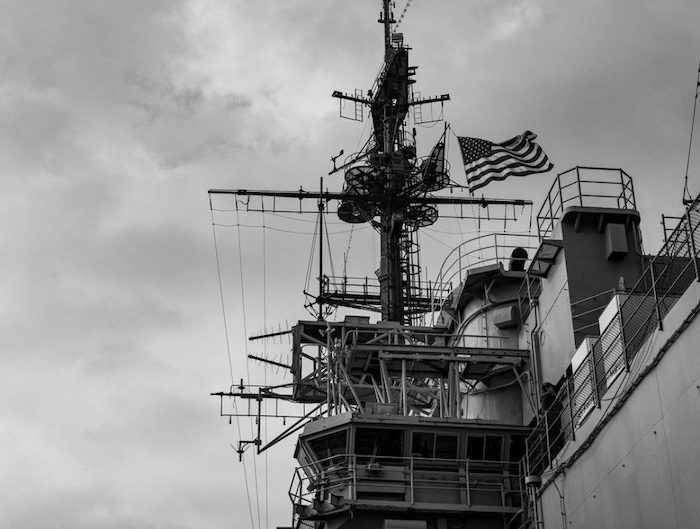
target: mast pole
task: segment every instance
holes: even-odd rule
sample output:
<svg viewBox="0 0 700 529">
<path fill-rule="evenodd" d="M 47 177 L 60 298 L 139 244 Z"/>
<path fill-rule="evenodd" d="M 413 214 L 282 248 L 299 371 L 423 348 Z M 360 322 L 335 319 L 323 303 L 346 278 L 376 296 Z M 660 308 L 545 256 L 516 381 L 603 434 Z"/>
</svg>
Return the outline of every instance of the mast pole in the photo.
<svg viewBox="0 0 700 529">
<path fill-rule="evenodd" d="M 319 291 L 317 300 L 318 304 L 318 319 L 320 322 L 323 318 L 323 235 L 324 237 L 323 228 L 323 214 L 324 210 L 323 195 L 323 175 L 320 178 L 320 191 L 318 203 L 319 219 L 319 234 L 320 238 L 319 243 L 319 270 L 318 285 Z"/>
<path fill-rule="evenodd" d="M 382 20 L 384 27 L 385 53 L 385 71 L 387 76 L 393 76 L 392 80 L 384 78 L 379 87 L 373 110 L 382 119 L 375 122 L 381 125 L 381 130 L 375 130 L 376 141 L 381 147 L 382 165 L 385 181 L 383 192 L 384 196 L 380 214 L 380 250 L 381 260 L 377 276 L 380 283 L 381 312 L 383 320 L 404 323 L 404 316 L 400 245 L 400 241 L 403 229 L 403 218 L 397 210 L 394 197 L 401 189 L 405 175 L 401 169 L 394 167 L 395 155 L 397 148 L 397 136 L 408 107 L 407 91 L 408 89 L 407 78 L 401 75 L 397 76 L 397 70 L 402 70 L 403 66 L 399 67 L 393 52 L 391 27 L 392 21 L 391 0 L 383 0 L 383 9 Z M 397 83 L 394 87 L 389 87 L 390 82 Z"/>
<path fill-rule="evenodd" d="M 385 49 L 385 57 L 388 57 L 391 45 L 391 17 L 390 0 L 383 0 L 383 15 L 384 27 Z"/>
</svg>

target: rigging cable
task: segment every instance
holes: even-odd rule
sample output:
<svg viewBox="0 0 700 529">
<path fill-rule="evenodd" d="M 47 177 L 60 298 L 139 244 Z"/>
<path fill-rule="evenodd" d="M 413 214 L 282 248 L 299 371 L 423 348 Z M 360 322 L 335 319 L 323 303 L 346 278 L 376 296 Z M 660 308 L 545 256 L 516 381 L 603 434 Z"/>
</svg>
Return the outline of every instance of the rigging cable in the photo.
<svg viewBox="0 0 700 529">
<path fill-rule="evenodd" d="M 432 236 L 424 230 L 424 235 L 436 242 L 448 248 L 452 248 L 452 246 L 437 238 Z"/>
<path fill-rule="evenodd" d="M 216 235 L 216 225 L 214 222 L 214 215 L 211 206 L 211 196 L 210 198 L 210 209 L 212 221 L 212 226 L 214 238 L 215 253 L 217 268 L 217 274 L 219 283 L 220 295 L 223 316 L 225 340 L 228 356 L 231 380 L 231 384 L 234 385 L 234 380 L 230 344 L 224 299 L 223 286 L 221 275 L 220 261 L 218 249 L 218 245 Z M 244 458 L 241 453 L 241 462 L 243 463 L 244 477 L 248 505 L 249 509 L 251 528 L 254 528 L 254 520 L 246 467 Z M 236 403 L 234 398 L 233 403 L 239 437 L 240 440 L 242 437 L 239 417 L 237 411 Z"/>
<path fill-rule="evenodd" d="M 324 244 L 319 235 L 319 229 L 323 220 L 322 211 L 320 208 L 317 213 L 317 221 L 314 228 L 313 237 L 311 243 L 311 248 L 309 254 L 309 258 L 304 286 L 304 292 L 307 299 L 312 299 L 313 295 L 309 293 L 311 289 L 310 288 L 314 265 L 314 259 L 317 240 L 319 245 Z M 307 311 L 314 316 L 320 317 L 320 313 L 314 315 L 313 308 L 313 302 L 304 305 Z M 320 297 L 323 292 L 319 292 Z"/>
<path fill-rule="evenodd" d="M 263 264 L 262 268 L 263 280 L 263 327 L 267 329 L 267 284 L 266 271 L 267 267 L 266 248 L 266 229 L 262 229 L 263 258 Z M 269 478 L 268 453 L 266 450 L 264 461 L 265 471 L 264 469 L 265 487 L 265 511 L 266 527 L 269 527 Z M 264 428 L 265 438 L 268 439 L 268 402 L 266 398 L 263 403 L 264 415 Z M 265 357 L 267 357 L 267 341 L 263 341 L 263 352 Z M 263 383 L 267 388 L 267 369 L 264 369 L 263 374 L 264 379 Z M 263 225 L 265 225 L 265 214 L 263 211 Z"/>
<path fill-rule="evenodd" d="M 306 235 L 304 236 L 312 235 L 316 236 L 314 233 L 298 231 L 287 230 L 279 228 L 275 228 L 267 226 L 260 225 L 244 224 L 226 224 L 218 223 L 214 226 L 229 228 L 239 227 L 250 228 L 264 228 L 273 231 L 291 234 L 296 235 Z M 342 230 L 340 231 L 334 231 L 330 234 L 337 234 L 350 233 L 351 230 Z M 367 229 L 369 226 L 363 226 L 358 229 Z"/>
<path fill-rule="evenodd" d="M 313 265 L 316 245 L 316 241 L 318 237 L 318 222 L 320 222 L 320 219 L 318 220 L 314 228 L 313 237 L 311 242 L 311 246 L 308 264 L 307 265 L 307 271 L 304 286 L 304 290 L 308 292 L 311 280 L 311 276 L 313 272 Z"/>
<path fill-rule="evenodd" d="M 247 329 L 246 312 L 243 270 L 242 249 L 240 225 L 239 212 L 237 208 L 236 213 L 238 240 L 239 273 L 241 297 L 242 318 L 244 342 L 244 348 L 247 360 L 248 354 L 248 340 L 245 338 L 248 336 Z M 257 509 L 258 527 L 261 528 L 260 517 L 259 494 L 256 457 L 253 458 L 255 488 Z M 246 373 L 248 381 L 251 381 L 250 374 L 249 364 L 246 359 Z M 251 435 L 254 430 L 253 426 L 252 417 L 250 417 L 251 423 Z M 246 487 L 248 487 L 247 480 Z"/>
<path fill-rule="evenodd" d="M 698 97 L 700 94 L 700 62 L 698 68 L 698 74 L 695 87 L 694 101 L 694 105 L 691 124 L 691 128 L 687 161 L 683 197 L 683 202 L 687 201 L 692 201 L 692 197 L 690 194 L 688 187 L 688 178 L 692 143 L 695 119 Z"/>
<path fill-rule="evenodd" d="M 352 240 L 354 232 L 354 225 L 352 225 L 350 232 L 349 238 L 348 239 L 348 243 L 346 251 L 344 254 L 343 265 L 343 276 L 347 278 L 347 263 L 349 256 Z"/>
<path fill-rule="evenodd" d="M 326 227 L 325 232 L 327 248 L 327 252 L 330 268 L 331 273 L 331 277 L 335 277 L 334 263 L 333 262 L 329 235 L 326 222 L 327 213 L 326 211 L 326 216 L 322 217 L 322 221 Z"/>
<path fill-rule="evenodd" d="M 406 4 L 404 7 L 402 12 L 396 25 L 393 29 L 394 33 L 398 29 L 403 20 L 408 9 L 412 1 L 413 0 L 407 0 Z"/>
<path fill-rule="evenodd" d="M 228 357 L 229 371 L 230 369 L 231 384 L 234 385 L 234 379 L 231 354 L 230 341 L 227 322 L 221 274 L 220 262 L 216 232 L 216 225 L 214 221 L 213 210 L 211 210 L 212 225 L 217 271 L 220 293 L 220 299 L 221 303 L 224 327 L 225 340 Z"/>
</svg>

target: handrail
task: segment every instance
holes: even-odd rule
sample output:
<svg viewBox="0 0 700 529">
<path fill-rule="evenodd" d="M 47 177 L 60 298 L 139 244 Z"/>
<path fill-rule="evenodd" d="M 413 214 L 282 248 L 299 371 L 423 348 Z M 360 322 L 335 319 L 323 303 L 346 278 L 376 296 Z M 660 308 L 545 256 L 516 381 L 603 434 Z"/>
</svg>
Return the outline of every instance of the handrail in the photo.
<svg viewBox="0 0 700 529">
<path fill-rule="evenodd" d="M 695 240 L 700 237 L 700 195 L 687 208 L 686 212 L 658 254 L 651 261 L 634 287 L 628 293 L 620 295 L 624 298 L 618 309 L 617 315 L 601 333 L 600 337 L 595 341 L 584 359 L 571 376 L 566 378 L 553 403 L 541 416 L 536 427 L 527 440 L 527 461 L 529 474 L 541 474 L 590 413 L 600 402 L 615 378 L 623 371 L 629 371 L 631 363 L 646 341 L 656 328 L 662 328 L 664 318 L 693 281 L 700 281 L 698 261 L 700 249 Z"/>
<path fill-rule="evenodd" d="M 437 285 L 444 285 L 461 284 L 468 270 L 491 264 L 505 264 L 505 268 L 508 269 L 513 250 L 520 247 L 528 251 L 528 258 L 516 258 L 525 270 L 530 259 L 537 249 L 538 241 L 536 236 L 528 234 L 503 232 L 481 235 L 467 240 L 451 250 L 444 260 L 433 283 Z M 442 288 L 439 293 L 444 293 L 443 297 L 434 296 L 431 312 L 439 310 L 451 292 Z"/>
<path fill-rule="evenodd" d="M 636 204 L 631 176 L 621 169 L 613 168 L 578 166 L 558 174 L 546 198 L 537 215 L 538 235 L 542 240 L 551 234 L 557 221 L 563 213 L 565 208 L 571 205 L 591 207 L 614 207 L 618 209 L 636 209 Z"/>
<path fill-rule="evenodd" d="M 362 295 L 367 296 L 372 295 L 379 296 L 380 290 L 380 284 L 378 278 L 367 276 L 363 277 L 341 276 L 332 276 L 324 275 L 323 280 L 323 295 Z M 411 287 L 415 295 L 421 295 L 425 290 L 429 298 L 438 295 L 444 297 L 443 292 L 449 293 L 452 289 L 452 283 L 441 283 L 421 280 L 412 282 Z"/>
<path fill-rule="evenodd" d="M 576 333 L 588 328 L 597 327 L 598 323 L 596 321 L 583 325 L 577 326 L 575 322 L 591 314 L 600 313 L 601 309 L 605 308 L 616 293 L 616 289 L 610 289 L 571 303 L 572 314 L 572 318 L 574 325 L 574 332 Z M 597 332 L 593 334 L 599 334 Z"/>
<path fill-rule="evenodd" d="M 498 510 L 507 507 L 505 492 L 511 494 L 513 504 L 517 504 L 521 495 L 520 483 L 522 475 L 520 462 L 462 459 L 362 455 L 345 453 L 332 456 L 296 468 L 288 493 L 298 513 L 306 507 L 313 508 L 316 502 L 334 500 L 331 496 L 342 497 L 344 502 L 361 501 L 363 492 L 367 500 L 369 491 L 399 493 L 395 501 L 387 500 L 387 505 L 395 502 L 414 504 L 418 495 L 431 491 L 448 491 L 453 495 L 433 503 L 468 505 L 488 505 Z M 492 493 L 497 493 L 501 503 L 494 506 Z"/>
</svg>

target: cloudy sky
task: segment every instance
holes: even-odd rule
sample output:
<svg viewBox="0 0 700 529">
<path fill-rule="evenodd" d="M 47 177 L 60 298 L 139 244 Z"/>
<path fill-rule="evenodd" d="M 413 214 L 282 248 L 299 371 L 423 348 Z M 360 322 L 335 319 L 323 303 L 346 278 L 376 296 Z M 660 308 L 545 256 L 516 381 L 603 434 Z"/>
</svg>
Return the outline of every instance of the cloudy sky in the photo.
<svg viewBox="0 0 700 529">
<path fill-rule="evenodd" d="M 216 214 L 219 225 L 214 232 L 207 193 L 209 188 L 315 189 L 340 148 L 352 153 L 367 135 L 366 125 L 340 119 L 332 90 L 369 89 L 382 61 L 379 0 L 93 0 L 0 0 L 0 201 L 2 260 L 0 426 L 0 527 L 130 528 L 269 527 L 288 524 L 292 507 L 285 494 L 291 480 L 293 443 L 285 443 L 256 459 L 247 451 L 242 465 L 230 445 L 251 437 L 249 421 L 231 424 L 219 417 L 218 400 L 208 395 L 249 376 L 268 381 L 281 374 L 245 362 L 246 351 L 282 357 L 287 344 L 248 345 L 244 336 L 304 319 L 303 295 L 313 224 L 292 218 Z M 451 93 L 443 112 L 456 133 L 499 141 L 532 129 L 559 172 L 579 164 L 621 167 L 633 176 L 648 252 L 660 248 L 660 214 L 680 214 L 700 45 L 700 3 L 695 0 L 413 0 L 399 28 L 413 49 L 411 63 L 419 66 L 416 87 L 425 95 Z M 336 270 L 346 262 L 372 262 L 377 248 L 357 246 L 370 235 L 358 229 L 353 241 L 343 225 L 332 224 L 337 236 Z M 552 182 L 552 175 L 539 175 L 526 182 L 502 182 L 486 188 L 491 196 L 523 196 L 537 202 Z M 700 155 L 696 144 L 691 158 L 690 191 L 700 192 Z M 425 155 L 437 128 L 419 131 L 419 152 Z M 215 252 L 219 250 L 225 313 L 222 308 Z M 462 179 L 457 151 L 452 151 L 453 179 Z M 341 176 L 326 176 L 329 189 L 340 190 Z M 282 425 L 271 420 L 266 426 L 271 437 Z M 406 3 L 397 0 L 397 18 Z"/>
</svg>

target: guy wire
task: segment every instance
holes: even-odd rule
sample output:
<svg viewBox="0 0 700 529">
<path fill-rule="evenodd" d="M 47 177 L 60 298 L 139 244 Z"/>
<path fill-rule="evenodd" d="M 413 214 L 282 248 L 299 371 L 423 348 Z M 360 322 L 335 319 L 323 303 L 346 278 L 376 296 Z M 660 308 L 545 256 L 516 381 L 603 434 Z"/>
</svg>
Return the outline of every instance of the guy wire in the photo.
<svg viewBox="0 0 700 529">
<path fill-rule="evenodd" d="M 225 338 L 232 386 L 234 382 L 230 345 L 230 341 L 226 316 L 223 287 L 221 276 L 220 261 L 218 249 L 218 245 L 216 235 L 216 225 L 214 221 L 213 210 L 211 206 L 211 197 L 210 200 L 210 209 L 212 221 L 212 225 L 214 240 L 215 252 L 222 310 Z M 244 478 L 246 489 L 247 500 L 249 509 L 251 528 L 254 529 L 254 519 L 252 509 L 252 505 L 244 458 L 241 454 L 241 460 L 243 464 Z M 239 438 L 242 439 L 240 423 L 236 407 L 236 403 L 234 399 L 233 403 Z"/>
<path fill-rule="evenodd" d="M 689 169 L 692 145 L 693 136 L 696 112 L 698 97 L 700 94 L 700 62 L 698 68 L 698 75 L 696 81 L 694 99 L 694 104 L 691 122 L 691 128 L 687 160 L 683 196 L 683 201 L 687 200 L 692 202 L 692 197 L 690 194 L 688 187 L 688 181 Z"/>
<path fill-rule="evenodd" d="M 248 353 L 247 326 L 244 285 L 243 268 L 241 235 L 240 226 L 239 211 L 236 210 L 238 241 L 239 272 L 241 299 L 242 319 L 244 340 L 244 348 L 247 359 Z M 259 493 L 256 458 L 253 456 L 254 475 L 258 523 L 258 527 L 261 528 L 260 516 Z M 250 373 L 248 361 L 246 359 L 246 368 L 247 380 L 250 381 Z M 253 420 L 250 416 L 251 428 L 251 436 L 254 431 Z M 246 480 L 246 488 L 248 484 Z"/>
<path fill-rule="evenodd" d="M 263 327 L 267 329 L 267 287 L 266 270 L 267 266 L 266 249 L 266 231 L 264 228 L 262 232 L 263 252 L 263 265 L 262 269 L 263 277 Z M 264 475 L 265 481 L 265 511 L 266 527 L 269 527 L 269 480 L 268 453 L 266 450 L 264 459 L 265 467 Z M 268 439 L 268 420 L 267 416 L 268 402 L 266 398 L 263 403 L 263 407 L 265 416 L 264 421 L 264 426 L 265 438 Z M 267 369 L 263 369 L 264 385 L 267 386 Z M 267 341 L 263 341 L 263 350 L 266 357 L 267 351 Z M 263 211 L 263 220 L 265 214 Z"/>
</svg>

